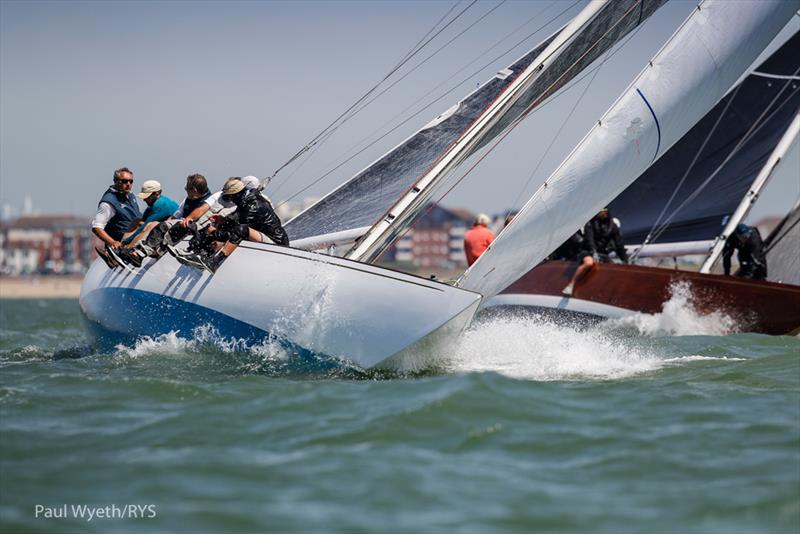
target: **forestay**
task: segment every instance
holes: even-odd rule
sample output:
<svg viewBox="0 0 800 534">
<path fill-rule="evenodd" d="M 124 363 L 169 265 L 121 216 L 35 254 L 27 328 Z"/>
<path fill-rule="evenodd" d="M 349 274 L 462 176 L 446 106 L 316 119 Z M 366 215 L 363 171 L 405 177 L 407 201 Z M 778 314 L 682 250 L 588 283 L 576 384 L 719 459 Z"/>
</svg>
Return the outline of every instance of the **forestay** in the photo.
<svg viewBox="0 0 800 534">
<path fill-rule="evenodd" d="M 454 106 L 438 116 L 417 132 L 315 204 L 287 223 L 286 228 L 292 240 L 374 225 L 403 193 L 408 191 L 478 119 L 497 98 L 539 58 L 560 32 L 547 39 Z M 561 88 L 615 43 L 652 14 L 666 0 L 621 0 L 607 3 L 594 1 L 590 5 L 593 17 L 579 27 L 579 36 L 570 36 L 558 50 L 558 55 L 548 58 L 548 64 L 519 95 L 498 121 L 484 130 L 471 146 L 460 154 L 459 163 L 504 131 L 514 121 Z M 418 202 L 417 209 L 410 213 L 407 222 L 418 214 L 425 202 Z"/>
<path fill-rule="evenodd" d="M 458 286 L 480 292 L 486 297 L 493 296 L 541 261 L 595 213 L 628 186 L 711 109 L 726 91 L 769 43 L 795 12 L 795 3 L 777 0 L 754 2 L 730 2 L 726 0 L 707 0 L 698 5 L 668 42 L 617 101 L 528 202 L 483 255 L 459 280 Z"/>
</svg>

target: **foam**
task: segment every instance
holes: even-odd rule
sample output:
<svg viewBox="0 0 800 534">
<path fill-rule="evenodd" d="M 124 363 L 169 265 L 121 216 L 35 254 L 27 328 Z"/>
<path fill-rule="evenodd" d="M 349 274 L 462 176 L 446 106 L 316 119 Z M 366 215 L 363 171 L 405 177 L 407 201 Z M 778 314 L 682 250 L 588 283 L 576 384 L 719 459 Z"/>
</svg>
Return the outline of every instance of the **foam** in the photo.
<svg viewBox="0 0 800 534">
<path fill-rule="evenodd" d="M 580 379 L 619 379 L 657 370 L 663 366 L 663 360 L 649 350 L 621 337 L 598 330 L 582 330 L 570 325 L 557 323 L 539 316 L 498 316 L 486 321 L 476 324 L 465 333 L 449 364 L 450 370 L 457 372 L 470 372 L 493 371 L 514 378 L 530 379 L 546 381 Z"/>
<path fill-rule="evenodd" d="M 704 314 L 697 311 L 690 283 L 684 280 L 673 282 L 670 288 L 670 298 L 663 304 L 661 313 L 651 314 L 640 313 L 607 321 L 602 326 L 608 330 L 621 329 L 632 329 L 641 335 L 650 336 L 670 336 L 705 335 L 720 336 L 736 332 L 738 328 L 737 321 L 729 315 L 720 311 Z"/>
</svg>

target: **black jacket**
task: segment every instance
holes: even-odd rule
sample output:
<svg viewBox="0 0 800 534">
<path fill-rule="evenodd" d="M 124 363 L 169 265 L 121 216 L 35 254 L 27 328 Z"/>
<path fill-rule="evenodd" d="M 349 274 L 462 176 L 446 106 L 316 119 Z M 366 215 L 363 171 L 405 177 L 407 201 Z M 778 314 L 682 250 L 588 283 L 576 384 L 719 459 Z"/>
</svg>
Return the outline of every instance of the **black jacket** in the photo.
<svg viewBox="0 0 800 534">
<path fill-rule="evenodd" d="M 734 250 L 738 250 L 738 259 L 742 272 L 739 274 L 749 278 L 756 278 L 761 279 L 766 277 L 767 264 L 763 241 L 757 228 L 751 226 L 751 231 L 747 239 L 741 242 L 735 233 L 728 237 L 726 241 L 722 252 L 724 273 L 729 276 L 731 265 L 731 257 Z M 763 271 L 763 277 L 750 272 L 755 273 L 756 269 L 759 273 Z"/>
<path fill-rule="evenodd" d="M 270 203 L 256 190 L 251 190 L 243 194 L 235 196 L 232 200 L 237 207 L 238 222 L 265 234 L 277 244 L 289 246 L 289 238 L 283 227 L 279 218 L 275 213 Z"/>
<path fill-rule="evenodd" d="M 603 218 L 595 217 L 585 225 L 583 233 L 583 247 L 586 252 L 593 254 L 608 254 L 612 251 L 616 252 L 617 256 L 626 263 L 629 261 L 619 229 L 611 217 Z"/>
</svg>

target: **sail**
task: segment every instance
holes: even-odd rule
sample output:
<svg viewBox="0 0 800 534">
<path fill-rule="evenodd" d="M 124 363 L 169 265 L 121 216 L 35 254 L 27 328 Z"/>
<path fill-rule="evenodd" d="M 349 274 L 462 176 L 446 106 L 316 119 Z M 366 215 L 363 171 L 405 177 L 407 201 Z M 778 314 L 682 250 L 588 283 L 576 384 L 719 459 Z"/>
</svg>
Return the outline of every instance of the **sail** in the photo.
<svg viewBox="0 0 800 534">
<path fill-rule="evenodd" d="M 695 8 L 680 28 L 566 159 L 545 182 L 477 262 L 461 276 L 459 286 L 477 291 L 488 297 L 496 294 L 542 260 L 609 201 L 618 195 L 691 128 L 696 121 L 710 110 L 794 14 L 794 3 L 777 0 L 754 2 L 730 2 L 726 0 L 706 0 Z"/>
<path fill-rule="evenodd" d="M 768 280 L 796 285 L 800 285 L 800 235 L 800 202 L 791 211 L 772 232 L 765 241 L 767 253 Z"/>
<path fill-rule="evenodd" d="M 292 241 L 306 237 L 338 232 L 372 225 L 382 217 L 403 193 L 407 192 L 479 118 L 503 93 L 529 69 L 535 60 L 542 61 L 542 55 L 558 36 L 565 40 L 563 29 L 548 38 L 455 105 L 432 120 L 423 128 L 286 224 L 286 229 Z M 558 55 L 547 54 L 547 60 L 553 59 L 518 96 L 516 101 L 498 121 L 482 132 L 475 142 L 459 155 L 459 163 L 497 136 L 531 107 L 539 104 L 570 81 L 601 54 L 653 13 L 666 0 L 623 0 L 605 3 L 594 0 L 587 9 L 592 9 L 594 17 L 581 27 L 580 40 L 573 36 L 558 49 Z M 414 216 L 425 203 L 420 201 L 410 217 Z"/>
<path fill-rule="evenodd" d="M 797 74 L 800 63 L 800 32 L 798 32 L 733 89 L 684 136 L 615 199 L 609 205 L 612 214 L 622 222 L 625 244 L 642 244 L 656 223 L 669 225 L 650 242 L 669 243 L 714 239 L 719 234 L 775 148 L 800 107 L 800 78 Z M 676 192 L 659 223 L 659 216 L 672 193 Z M 747 137 L 732 157 L 724 162 L 746 135 Z"/>
</svg>

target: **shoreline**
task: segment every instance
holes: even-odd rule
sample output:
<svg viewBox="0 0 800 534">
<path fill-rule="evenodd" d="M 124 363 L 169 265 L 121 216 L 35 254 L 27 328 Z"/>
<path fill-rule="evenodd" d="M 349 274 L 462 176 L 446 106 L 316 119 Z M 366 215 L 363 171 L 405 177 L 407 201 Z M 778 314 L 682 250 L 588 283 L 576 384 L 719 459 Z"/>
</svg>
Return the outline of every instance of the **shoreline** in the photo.
<svg viewBox="0 0 800 534">
<path fill-rule="evenodd" d="M 15 299 L 36 299 L 79 298 L 83 276 L 41 275 L 43 276 L 0 276 L 0 300 Z"/>
</svg>

